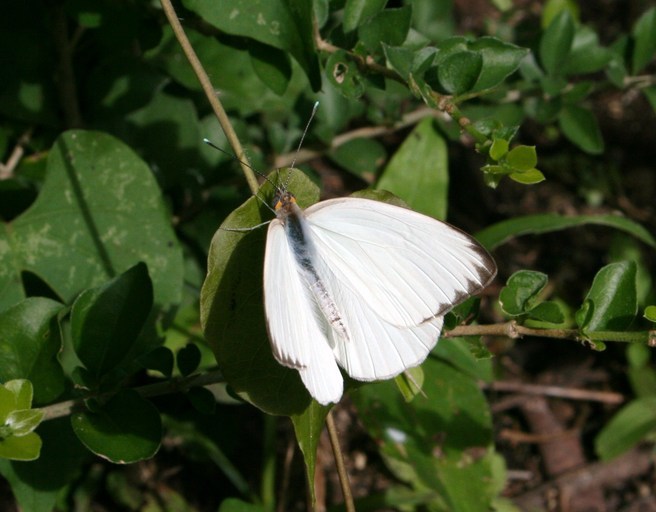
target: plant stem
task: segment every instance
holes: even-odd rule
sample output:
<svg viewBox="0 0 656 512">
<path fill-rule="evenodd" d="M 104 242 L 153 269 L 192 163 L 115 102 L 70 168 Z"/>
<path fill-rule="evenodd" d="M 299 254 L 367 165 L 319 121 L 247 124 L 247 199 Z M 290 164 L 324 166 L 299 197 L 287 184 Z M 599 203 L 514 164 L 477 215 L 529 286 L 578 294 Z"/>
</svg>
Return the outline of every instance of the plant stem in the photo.
<svg viewBox="0 0 656 512">
<path fill-rule="evenodd" d="M 161 4 L 174 33 L 195 73 L 228 141 L 232 148 L 239 162 L 252 193 L 256 195 L 258 188 L 258 183 L 249 161 L 226 113 L 206 72 L 203 67 L 186 35 L 171 3 L 170 0 L 160 0 Z"/>
<path fill-rule="evenodd" d="M 348 477 L 344 463 L 343 455 L 342 454 L 336 429 L 332 415 L 332 411 L 329 411 L 326 417 L 326 424 L 333 452 L 335 459 L 337 472 L 344 497 L 345 507 L 347 512 L 355 512 L 355 507 Z"/>
</svg>

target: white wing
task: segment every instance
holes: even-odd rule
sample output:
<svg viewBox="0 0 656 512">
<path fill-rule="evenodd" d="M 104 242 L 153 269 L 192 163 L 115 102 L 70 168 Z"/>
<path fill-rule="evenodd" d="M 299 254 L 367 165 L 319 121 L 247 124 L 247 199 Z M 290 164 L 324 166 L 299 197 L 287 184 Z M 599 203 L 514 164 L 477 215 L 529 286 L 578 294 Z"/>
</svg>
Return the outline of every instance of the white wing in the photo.
<svg viewBox="0 0 656 512">
<path fill-rule="evenodd" d="M 348 316 L 347 309 L 363 304 L 368 308 L 352 316 L 359 321 L 372 311 L 393 326 L 415 328 L 434 318 L 443 316 L 450 309 L 486 286 L 496 274 L 496 266 L 487 252 L 472 238 L 451 226 L 413 211 L 381 202 L 359 198 L 341 198 L 318 203 L 305 210 L 317 254 L 349 297 L 341 312 Z"/>
<path fill-rule="evenodd" d="M 264 290 L 266 318 L 274 355 L 281 364 L 297 369 L 306 388 L 317 401 L 325 405 L 330 402 L 338 402 L 343 392 L 343 380 L 327 338 L 327 328 L 314 299 L 300 277 L 295 259 L 289 247 L 282 224 L 277 220 L 272 220 L 268 230 L 264 266 Z"/>
</svg>

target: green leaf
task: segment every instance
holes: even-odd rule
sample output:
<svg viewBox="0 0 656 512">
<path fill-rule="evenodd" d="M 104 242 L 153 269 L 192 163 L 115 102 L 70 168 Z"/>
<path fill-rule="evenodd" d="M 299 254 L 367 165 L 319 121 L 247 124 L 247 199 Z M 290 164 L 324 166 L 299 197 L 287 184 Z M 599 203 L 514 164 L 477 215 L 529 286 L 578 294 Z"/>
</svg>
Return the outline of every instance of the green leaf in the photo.
<svg viewBox="0 0 656 512">
<path fill-rule="evenodd" d="M 310 397 L 302 383 L 297 371 L 280 365 L 273 357 L 265 325 L 262 292 L 262 275 L 266 228 L 262 227 L 244 232 L 230 231 L 226 229 L 247 229 L 271 219 L 271 213 L 257 198 L 252 197 L 230 214 L 214 235 L 208 257 L 208 273 L 201 292 L 201 323 L 205 336 L 215 355 L 219 366 L 229 386 L 244 399 L 267 413 L 285 415 L 300 414 L 311 404 Z M 318 200 L 318 188 L 303 174 L 297 170 L 288 175 L 284 170 L 282 175 L 272 174 L 269 178 L 275 183 L 289 179 L 288 187 L 295 195 L 300 206 L 306 207 Z M 259 197 L 269 201 L 273 195 L 271 183 L 265 183 L 259 193 Z"/>
<path fill-rule="evenodd" d="M 493 37 L 482 37 L 473 41 L 468 44 L 468 49 L 477 53 L 482 57 L 482 66 L 477 80 L 472 90 L 476 92 L 483 91 L 497 86 L 518 69 L 521 62 L 530 51 L 525 48 L 521 48 L 515 45 L 505 42 Z"/>
<path fill-rule="evenodd" d="M 656 112 L 656 86 L 652 86 L 650 87 L 646 87 L 642 89 L 642 92 L 648 101 L 654 111 Z"/>
<path fill-rule="evenodd" d="M 5 425 L 10 429 L 13 436 L 21 437 L 26 435 L 33 431 L 42 421 L 45 413 L 41 410 L 31 409 L 22 409 L 14 411 L 7 417 Z"/>
<path fill-rule="evenodd" d="M 384 8 L 388 0 L 347 0 L 344 6 L 343 19 L 343 29 L 345 33 L 349 33 L 359 27 L 363 22 L 376 14 Z"/>
<path fill-rule="evenodd" d="M 254 70 L 258 77 L 274 92 L 279 95 L 284 94 L 289 84 L 291 78 L 292 72 L 291 62 L 288 54 L 274 47 L 251 40 L 248 45 L 248 50 Z"/>
<path fill-rule="evenodd" d="M 570 55 L 564 65 L 563 74 L 584 74 L 591 73 L 602 70 L 610 61 L 612 57 L 612 52 L 606 48 L 600 46 L 597 33 L 588 27 L 580 26 L 576 30 L 572 43 Z"/>
<path fill-rule="evenodd" d="M 131 149 L 113 137 L 101 133 L 76 130 L 67 132 L 58 138 L 49 155 L 46 179 L 35 203 L 9 226 L 0 223 L 0 290 L 5 291 L 0 297 L 0 310 L 14 304 L 25 295 L 21 282 L 21 272 L 28 271 L 40 277 L 51 289 L 66 301 L 71 301 L 84 289 L 102 284 L 140 261 L 146 261 L 152 277 L 156 304 L 161 308 L 171 308 L 180 301 L 183 280 L 182 253 L 173 230 L 156 181 L 150 169 Z"/>
<path fill-rule="evenodd" d="M 139 263 L 101 287 L 83 292 L 74 303 L 71 312 L 71 335 L 76 354 L 89 372 L 98 381 L 125 360 L 133 347 L 151 311 L 153 300 L 153 291 L 147 267 L 144 263 Z"/>
<path fill-rule="evenodd" d="M 38 458 L 41 450 L 42 444 L 41 438 L 37 434 L 32 432 L 26 435 L 19 437 L 14 436 L 2 439 L 0 437 L 0 458 L 21 461 L 31 461 Z"/>
<path fill-rule="evenodd" d="M 628 346 L 626 351 L 627 359 L 629 366 L 627 373 L 632 390 L 637 397 L 656 396 L 656 370 L 650 365 L 651 349 L 647 346 L 635 343 Z"/>
<path fill-rule="evenodd" d="M 614 330 L 621 331 L 626 329 L 633 321 L 637 312 L 636 279 L 637 266 L 632 260 L 610 264 L 602 268 L 596 275 L 584 301 L 591 303 L 591 309 L 585 317 L 585 323 L 579 326 L 587 332 Z"/>
<path fill-rule="evenodd" d="M 593 215 L 563 216 L 556 214 L 539 214 L 515 218 L 495 224 L 477 233 L 476 237 L 489 251 L 515 237 L 530 234 L 534 235 L 547 233 L 560 230 L 592 224 L 600 225 L 614 228 L 628 233 L 640 240 L 651 247 L 656 249 L 656 238 L 641 225 L 627 218 L 617 215 Z"/>
<path fill-rule="evenodd" d="M 493 160 L 498 161 L 506 155 L 509 149 L 509 141 L 505 140 L 506 139 L 495 138 L 491 146 L 489 151 L 489 155 Z"/>
<path fill-rule="evenodd" d="M 409 368 L 399 375 L 394 378 L 396 385 L 406 402 L 411 402 L 417 395 L 421 393 L 424 379 L 424 374 L 421 366 L 416 366 L 418 367 Z"/>
<path fill-rule="evenodd" d="M 578 21 L 580 14 L 580 9 L 576 0 L 547 0 L 543 7 L 541 19 L 541 26 L 544 30 L 549 26 L 554 18 L 560 13 L 566 9 L 574 19 Z"/>
<path fill-rule="evenodd" d="M 197 386 L 197 387 L 190 388 L 186 394 L 187 398 L 195 409 L 202 414 L 208 415 L 213 414 L 216 408 L 216 400 L 213 393 L 207 388 Z"/>
<path fill-rule="evenodd" d="M 436 129 L 432 119 L 426 118 L 417 125 L 391 159 L 376 186 L 380 190 L 388 190 L 405 201 L 415 210 L 439 219 L 444 219 L 446 215 L 448 187 L 448 154 L 446 142 Z"/>
<path fill-rule="evenodd" d="M 548 27 L 544 32 L 540 41 L 539 53 L 543 68 L 546 70 L 548 74 L 555 75 L 560 74 L 563 64 L 568 60 L 574 37 L 575 29 L 575 25 L 572 17 L 567 10 L 563 10 L 552 20 Z"/>
<path fill-rule="evenodd" d="M 635 399 L 620 410 L 602 430 L 595 440 L 595 450 L 602 460 L 607 461 L 616 457 L 627 451 L 641 441 L 649 434 L 656 430 L 656 396 Z"/>
<path fill-rule="evenodd" d="M 379 12 L 373 16 L 357 28 L 359 39 L 371 53 L 380 53 L 382 43 L 391 46 L 400 46 L 405 40 L 409 31 L 412 14 L 412 10 L 410 4 L 400 8 L 386 9 Z"/>
<path fill-rule="evenodd" d="M 529 315 L 530 318 L 542 322 L 546 322 L 552 324 L 562 324 L 565 320 L 565 316 L 559 304 L 553 301 L 547 301 L 537 304 L 534 308 L 530 310 Z"/>
<path fill-rule="evenodd" d="M 162 429 L 160 415 L 155 407 L 133 390 L 126 389 L 120 392 L 93 412 L 89 411 L 74 413 L 71 417 L 71 424 L 75 433 L 81 442 L 90 450 L 97 455 L 115 463 L 127 464 L 150 458 L 158 451 L 161 441 Z"/>
<path fill-rule="evenodd" d="M 535 146 L 529 146 L 521 145 L 514 148 L 507 154 L 506 161 L 510 166 L 518 171 L 523 172 L 533 170 L 537 163 L 537 156 Z"/>
<path fill-rule="evenodd" d="M 314 399 L 307 408 L 301 412 L 291 416 L 297 441 L 305 462 L 307 480 L 310 490 L 312 504 L 315 504 L 315 473 L 317 449 L 323 427 L 326 417 L 329 413 L 330 407 L 320 405 Z"/>
<path fill-rule="evenodd" d="M 177 364 L 181 374 L 186 377 L 197 370 L 201 360 L 201 353 L 197 345 L 193 343 L 189 343 L 178 352 L 177 357 Z"/>
<path fill-rule="evenodd" d="M 518 316 L 526 313 L 532 309 L 539 294 L 547 284 L 548 276 L 542 273 L 533 271 L 523 270 L 514 273 L 507 281 L 506 286 L 501 291 L 499 297 L 499 301 L 502 308 L 505 313 L 512 316 Z"/>
<path fill-rule="evenodd" d="M 646 307 L 644 311 L 644 318 L 652 322 L 656 322 L 656 305 L 651 305 L 647 307 Z"/>
<path fill-rule="evenodd" d="M 312 25 L 312 4 L 304 0 L 268 0 L 264 2 L 257 0 L 224 0 L 218 9 L 215 0 L 186 0 L 182 3 L 190 10 L 200 15 L 204 21 L 229 34 L 249 37 L 260 42 L 290 53 L 304 70 L 314 91 L 321 89 L 321 75 L 313 38 Z"/>
<path fill-rule="evenodd" d="M 221 502 L 218 512 L 267 512 L 267 509 L 262 505 L 246 502 L 237 498 L 227 498 Z"/>
<path fill-rule="evenodd" d="M 325 72 L 328 79 L 335 87 L 339 92 L 347 98 L 359 98 L 365 91 L 365 83 L 356 64 L 355 64 L 344 50 L 338 50 L 331 55 L 328 59 L 325 66 Z"/>
<path fill-rule="evenodd" d="M 153 350 L 142 356 L 138 359 L 145 369 L 158 371 L 166 377 L 171 377 L 174 363 L 174 357 L 172 351 L 168 347 L 160 346 L 153 349 Z"/>
<path fill-rule="evenodd" d="M 483 64 L 483 59 L 479 53 L 471 51 L 463 51 L 450 54 L 444 61 L 440 63 L 437 69 L 437 76 L 440 83 L 446 92 L 457 95 L 470 91 L 474 86 L 479 78 Z"/>
<path fill-rule="evenodd" d="M 0 382 L 6 382 L 15 379 L 28 379 L 34 387 L 34 401 L 39 404 L 51 402 L 64 392 L 65 382 L 63 371 L 57 359 L 57 355 L 61 349 L 61 336 L 56 317 L 64 305 L 49 299 L 34 297 L 26 299 L 0 314 Z"/>
<path fill-rule="evenodd" d="M 510 178 L 519 183 L 526 185 L 531 185 L 539 183 L 546 179 L 542 172 L 537 169 L 533 168 L 526 171 L 518 172 L 514 172 L 508 175 Z"/>
<path fill-rule="evenodd" d="M 345 143 L 330 151 L 329 156 L 333 161 L 353 174 L 368 182 L 373 182 L 377 174 L 377 170 L 387 157 L 387 153 L 384 145 L 374 139 L 368 138 L 355 138 Z"/>
<path fill-rule="evenodd" d="M 633 27 L 632 34 L 634 40 L 634 44 L 632 56 L 631 67 L 633 74 L 637 74 L 643 70 L 652 60 L 656 51 L 656 7 L 650 7 L 638 20 Z"/>
<path fill-rule="evenodd" d="M 574 105 L 569 105 L 562 109 L 558 117 L 560 127 L 566 137 L 581 149 L 591 154 L 601 154 L 604 150 L 604 142 L 596 119 L 593 113 L 588 109 Z"/>
</svg>

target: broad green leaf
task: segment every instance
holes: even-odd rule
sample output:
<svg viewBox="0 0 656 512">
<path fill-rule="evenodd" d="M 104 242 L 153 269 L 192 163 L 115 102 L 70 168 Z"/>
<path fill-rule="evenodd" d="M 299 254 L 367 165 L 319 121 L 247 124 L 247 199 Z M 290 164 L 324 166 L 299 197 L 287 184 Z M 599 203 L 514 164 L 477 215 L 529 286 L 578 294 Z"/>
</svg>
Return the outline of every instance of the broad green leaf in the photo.
<svg viewBox="0 0 656 512">
<path fill-rule="evenodd" d="M 97 455 L 113 462 L 122 464 L 131 463 L 150 458 L 158 451 L 161 441 L 162 429 L 160 415 L 155 407 L 133 390 L 126 389 L 118 393 L 107 402 L 94 411 L 75 412 L 70 419 L 74 432 L 82 443 L 91 451 Z"/>
<path fill-rule="evenodd" d="M 638 74 L 653 60 L 656 53 L 656 7 L 650 7 L 638 20 L 633 27 L 632 34 L 634 40 L 634 44 L 631 64 L 631 68 L 634 74 Z"/>
<path fill-rule="evenodd" d="M 489 155 L 493 160 L 498 161 L 506 155 L 509 149 L 509 143 L 507 140 L 499 138 L 495 138 L 491 146 L 489 151 Z"/>
<path fill-rule="evenodd" d="M 565 317 L 559 303 L 552 301 L 547 301 L 538 304 L 529 311 L 529 317 L 532 319 L 553 324 L 560 324 L 565 321 Z"/>
<path fill-rule="evenodd" d="M 201 292 L 201 323 L 205 336 L 215 355 L 219 366 L 229 386 L 243 398 L 267 413 L 285 415 L 301 414 L 310 404 L 310 397 L 302 383 L 297 371 L 282 366 L 273 357 L 265 325 L 262 290 L 262 275 L 266 230 L 264 226 L 246 232 L 232 231 L 228 229 L 247 229 L 271 219 L 271 213 L 257 198 L 252 197 L 227 217 L 214 236 L 208 256 L 208 273 Z M 280 180 L 284 181 L 295 195 L 300 206 L 306 207 L 318 200 L 318 188 L 300 171 L 291 171 L 289 177 L 285 171 L 280 176 L 273 174 L 269 178 L 276 183 Z M 273 193 L 271 185 L 266 183 L 258 193 L 263 200 L 271 200 Z"/>
<path fill-rule="evenodd" d="M 595 440 L 595 450 L 602 460 L 607 461 L 616 457 L 629 450 L 648 435 L 656 430 L 656 396 L 635 399 L 620 410 L 602 430 Z"/>
<path fill-rule="evenodd" d="M 8 307 L 24 296 L 20 275 L 25 271 L 35 274 L 65 301 L 70 301 L 84 289 L 102 284 L 140 261 L 147 263 L 153 281 L 155 301 L 159 308 L 170 309 L 180 301 L 183 275 L 181 250 L 171 226 L 168 213 L 163 203 L 161 193 L 150 169 L 131 149 L 113 137 L 101 133 L 76 130 L 67 132 L 58 138 L 49 154 L 46 180 L 35 203 L 9 225 L 0 224 L 0 289 L 4 292 L 0 297 L 0 310 Z"/>
<path fill-rule="evenodd" d="M 347 0 L 344 6 L 343 21 L 343 29 L 345 33 L 351 32 L 360 26 L 365 21 L 376 14 L 384 8 L 388 0 Z"/>
<path fill-rule="evenodd" d="M 391 46 L 400 46 L 406 39 L 410 25 L 412 14 L 412 10 L 410 4 L 400 8 L 382 10 L 362 24 L 357 27 L 359 38 L 368 50 L 372 53 L 380 53 L 382 43 Z"/>
<path fill-rule="evenodd" d="M 61 349 L 61 336 L 56 315 L 62 310 L 63 305 L 50 299 L 33 297 L 26 299 L 0 314 L 0 382 L 6 382 L 15 379 L 29 379 L 34 387 L 34 401 L 38 404 L 50 402 L 60 396 L 65 387 L 65 380 L 61 366 L 57 360 L 57 355 Z"/>
<path fill-rule="evenodd" d="M 499 297 L 500 304 L 504 312 L 512 316 L 518 316 L 526 313 L 532 309 L 539 294 L 547 284 L 548 276 L 540 272 L 524 270 L 513 273 L 507 281 L 506 285 L 501 291 Z"/>
<path fill-rule="evenodd" d="M 601 154 L 604 150 L 604 142 L 596 119 L 593 113 L 588 109 L 574 105 L 567 105 L 560 113 L 558 117 L 559 124 L 561 129 L 567 138 L 583 150 L 591 154 Z"/>
<path fill-rule="evenodd" d="M 632 260 L 610 264 L 604 267 L 596 274 L 591 287 L 584 301 L 591 303 L 592 310 L 586 316 L 585 324 L 579 326 L 587 332 L 600 331 L 623 330 L 630 326 L 636 316 L 637 310 L 636 283 L 636 265 Z"/>
<path fill-rule="evenodd" d="M 647 307 L 646 307 L 644 311 L 644 317 L 648 320 L 652 322 L 656 322 L 656 307 L 655 305 L 651 305 Z"/>
<path fill-rule="evenodd" d="M 288 54 L 274 47 L 251 40 L 248 45 L 248 50 L 254 70 L 258 77 L 274 92 L 279 95 L 283 95 L 288 86 L 292 73 L 291 63 Z"/>
<path fill-rule="evenodd" d="M 304 0 L 223 0 L 219 9 L 215 0 L 184 0 L 185 7 L 197 13 L 208 23 L 229 34 L 249 37 L 260 42 L 290 53 L 304 70 L 314 91 L 321 89 L 321 78 L 319 64 L 314 46 L 312 22 L 312 4 Z"/>
<path fill-rule="evenodd" d="M 438 133 L 431 118 L 426 118 L 417 125 L 391 159 L 376 186 L 380 190 L 388 190 L 402 199 L 415 210 L 439 219 L 444 219 L 446 215 L 448 188 L 448 153 L 445 139 Z"/>
<path fill-rule="evenodd" d="M 483 59 L 479 53 L 471 51 L 461 51 L 450 55 L 442 62 L 437 66 L 437 76 L 440 84 L 447 93 L 458 95 L 470 91 L 474 86 L 479 78 L 483 64 Z"/>
<path fill-rule="evenodd" d="M 330 151 L 329 156 L 333 161 L 353 174 L 370 183 L 374 181 L 379 167 L 387 159 L 387 153 L 385 148 L 381 143 L 374 139 L 368 138 L 356 138 L 345 143 Z"/>
<path fill-rule="evenodd" d="M 575 31 L 575 24 L 570 14 L 567 10 L 563 10 L 553 19 L 543 34 L 540 41 L 539 52 L 540 57 L 543 68 L 551 75 L 558 74 L 562 71 L 562 67 L 569 57 Z"/>
<path fill-rule="evenodd" d="M 307 481 L 309 486 L 312 504 L 315 500 L 315 474 L 317 450 L 318 445 L 326 417 L 329 413 L 331 407 L 323 406 L 313 400 L 307 408 L 301 412 L 291 416 L 297 441 L 303 455 L 305 464 Z"/>
<path fill-rule="evenodd" d="M 150 313 L 153 302 L 153 289 L 145 263 L 139 263 L 127 271 L 100 287 L 83 292 L 74 303 L 71 312 L 71 335 L 76 354 L 89 372 L 98 381 L 122 362 L 131 351 Z"/>
<path fill-rule="evenodd" d="M 530 234 L 536 235 L 590 224 L 611 227 L 628 233 L 640 240 L 651 247 L 656 249 L 656 240 L 653 235 L 642 226 L 630 219 L 617 215 L 593 215 L 563 216 L 556 214 L 539 214 L 515 218 L 495 224 L 477 233 L 476 238 L 489 250 L 493 249 L 515 237 Z"/>
</svg>

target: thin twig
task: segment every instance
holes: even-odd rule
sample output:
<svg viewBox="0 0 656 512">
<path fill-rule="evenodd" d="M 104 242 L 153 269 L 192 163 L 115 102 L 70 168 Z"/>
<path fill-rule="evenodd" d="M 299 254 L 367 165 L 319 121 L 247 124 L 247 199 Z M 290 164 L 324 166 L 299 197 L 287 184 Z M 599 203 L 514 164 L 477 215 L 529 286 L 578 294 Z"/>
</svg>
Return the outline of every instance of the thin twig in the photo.
<svg viewBox="0 0 656 512">
<path fill-rule="evenodd" d="M 29 128 L 20 136 L 10 156 L 5 164 L 0 164 L 0 181 L 8 179 L 12 177 L 15 169 L 18 165 L 24 154 L 26 145 L 28 144 L 33 132 L 33 128 Z"/>
<path fill-rule="evenodd" d="M 258 183 L 254 172 L 240 142 L 208 76 L 185 33 L 172 5 L 170 0 L 160 0 L 164 11 L 178 41 L 195 73 L 228 141 L 238 160 L 252 193 L 256 195 L 258 188 Z"/>
<path fill-rule="evenodd" d="M 344 497 L 344 502 L 347 512 L 355 512 L 355 507 L 352 494 L 351 492 L 349 479 L 346 470 L 336 429 L 332 415 L 332 411 L 327 413 L 326 424 L 334 456 L 339 479 Z"/>
<path fill-rule="evenodd" d="M 503 381 L 497 381 L 489 383 L 482 382 L 478 385 L 484 389 L 493 391 L 510 392 L 534 395 L 547 396 L 576 400 L 600 402 L 610 404 L 619 404 L 624 401 L 624 397 L 621 393 L 591 390 L 576 388 L 570 388 L 547 385 L 531 384 L 519 382 Z"/>
<path fill-rule="evenodd" d="M 196 386 L 204 386 L 225 381 L 222 372 L 215 370 L 206 373 L 193 375 L 188 377 L 176 378 L 143 386 L 133 389 L 145 398 L 169 394 L 175 392 L 180 392 Z M 83 409 L 85 400 L 94 396 L 87 396 L 87 397 L 69 400 L 57 403 L 41 408 L 44 413 L 43 421 L 50 420 L 70 415 L 73 411 Z M 108 394 L 95 397 L 102 398 L 112 396 Z"/>
</svg>

